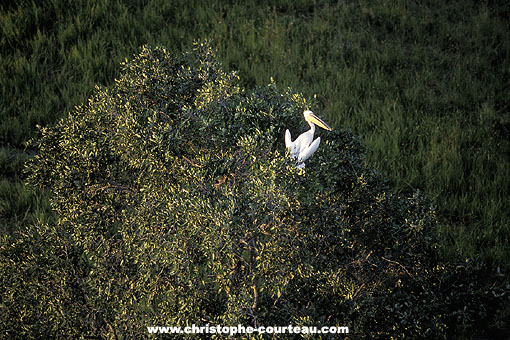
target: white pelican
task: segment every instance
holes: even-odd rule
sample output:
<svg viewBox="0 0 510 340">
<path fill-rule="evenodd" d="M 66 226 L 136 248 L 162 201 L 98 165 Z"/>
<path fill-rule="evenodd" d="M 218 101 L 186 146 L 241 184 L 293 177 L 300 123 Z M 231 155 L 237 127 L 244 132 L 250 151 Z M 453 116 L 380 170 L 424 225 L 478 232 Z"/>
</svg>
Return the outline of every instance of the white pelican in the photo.
<svg viewBox="0 0 510 340">
<path fill-rule="evenodd" d="M 287 129 L 285 133 L 285 142 L 286 148 L 290 149 L 291 156 L 296 162 L 296 166 L 301 169 L 305 166 L 304 162 L 316 151 L 320 143 L 320 137 L 313 140 L 315 129 L 315 124 L 324 129 L 331 131 L 331 128 L 311 111 L 305 110 L 303 113 L 305 119 L 310 126 L 310 130 L 302 134 L 292 143 L 290 131 Z"/>
</svg>

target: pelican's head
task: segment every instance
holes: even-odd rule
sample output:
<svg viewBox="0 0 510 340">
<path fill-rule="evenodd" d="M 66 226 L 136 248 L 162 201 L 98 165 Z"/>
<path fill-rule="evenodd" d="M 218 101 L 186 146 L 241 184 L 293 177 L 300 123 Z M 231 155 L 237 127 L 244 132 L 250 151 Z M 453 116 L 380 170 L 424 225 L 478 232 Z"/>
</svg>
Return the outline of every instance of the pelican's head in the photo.
<svg viewBox="0 0 510 340">
<path fill-rule="evenodd" d="M 307 122 L 315 124 L 320 127 L 329 131 L 330 131 L 333 129 L 326 124 L 326 123 L 316 116 L 313 112 L 309 110 L 305 110 L 303 113 L 304 117 Z"/>
</svg>

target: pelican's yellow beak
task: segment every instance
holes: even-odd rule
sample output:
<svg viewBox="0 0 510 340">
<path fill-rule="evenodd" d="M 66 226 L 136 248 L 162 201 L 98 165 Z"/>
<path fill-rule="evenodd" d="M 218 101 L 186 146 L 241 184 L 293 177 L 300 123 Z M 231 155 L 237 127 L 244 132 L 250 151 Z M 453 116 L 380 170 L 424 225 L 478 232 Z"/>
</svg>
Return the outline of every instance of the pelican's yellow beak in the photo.
<svg viewBox="0 0 510 340">
<path fill-rule="evenodd" d="M 310 113 L 308 117 L 309 121 L 326 130 L 330 131 L 333 129 L 313 113 Z"/>
</svg>

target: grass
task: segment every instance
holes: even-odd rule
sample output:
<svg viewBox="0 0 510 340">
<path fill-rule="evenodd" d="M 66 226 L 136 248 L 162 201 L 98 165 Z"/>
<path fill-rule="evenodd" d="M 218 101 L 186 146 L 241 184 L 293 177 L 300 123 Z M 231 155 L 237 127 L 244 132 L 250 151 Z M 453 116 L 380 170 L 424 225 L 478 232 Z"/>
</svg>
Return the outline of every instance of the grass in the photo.
<svg viewBox="0 0 510 340">
<path fill-rule="evenodd" d="M 34 1 L 13 2 L 0 10 L 0 140 L 1 147 L 0 220 L 6 233 L 29 221 L 47 218 L 49 207 L 44 194 L 34 195 L 22 185 L 22 162 L 29 155 L 22 145 L 36 134 L 36 125 L 49 125 L 93 94 L 95 84 L 107 86 L 113 84 L 121 61 L 135 53 L 142 44 L 163 45 L 176 52 L 190 47 L 194 40 L 207 37 L 214 40 L 226 68 L 239 71 L 245 86 L 265 85 L 272 76 L 279 86 L 291 86 L 311 97 L 317 95 L 318 106 L 312 109 L 334 126 L 349 126 L 361 136 L 370 150 L 369 163 L 387 174 L 395 182 L 396 190 L 424 190 L 435 202 L 443 221 L 440 231 L 445 258 L 454 257 L 457 253 L 485 260 L 492 267 L 510 268 L 509 135 L 510 124 L 509 103 L 510 39 L 508 18 L 509 8 L 502 2 L 452 1 L 445 2 L 375 1 L 224 1 L 75 1 L 51 0 L 40 4 Z"/>
</svg>

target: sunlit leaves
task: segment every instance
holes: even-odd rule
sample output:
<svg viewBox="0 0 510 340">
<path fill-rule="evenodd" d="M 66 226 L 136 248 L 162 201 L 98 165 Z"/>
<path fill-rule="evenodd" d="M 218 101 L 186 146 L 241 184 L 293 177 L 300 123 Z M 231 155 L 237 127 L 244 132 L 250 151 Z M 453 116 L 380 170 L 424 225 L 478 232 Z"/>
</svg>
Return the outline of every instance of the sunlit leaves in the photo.
<svg viewBox="0 0 510 340">
<path fill-rule="evenodd" d="M 57 223 L 30 227 L 18 243 L 0 248 L 7 259 L 22 255 L 27 259 L 18 280 L 5 279 L 15 293 L 5 304 L 11 306 L 19 300 L 33 308 L 11 310 L 17 319 L 30 312 L 32 322 L 23 335 L 34 338 L 42 331 L 46 337 L 57 336 L 57 325 L 68 327 L 65 335 L 127 338 L 143 336 L 146 325 L 222 324 L 227 325 L 345 325 L 369 337 L 446 338 L 445 322 L 459 310 L 461 302 L 452 297 L 446 305 L 439 282 L 448 280 L 457 283 L 448 268 L 439 266 L 434 233 L 436 218 L 426 197 L 419 193 L 410 196 L 394 194 L 384 177 L 364 165 L 364 148 L 349 130 L 338 128 L 330 132 L 319 131 L 324 141 L 304 169 L 297 169 L 284 149 L 284 129 L 306 130 L 301 112 L 312 103 L 291 89 L 281 89 L 274 83 L 254 89 L 241 89 L 236 75 L 224 72 L 208 42 L 198 42 L 192 52 L 174 56 L 165 48 L 145 46 L 132 60 L 123 63 L 123 73 L 111 89 L 98 88 L 94 97 L 51 128 L 41 130 L 42 138 L 35 142 L 40 154 L 28 165 L 30 183 L 51 190 L 53 207 L 59 216 Z M 0 267 L 7 278 L 15 272 L 12 262 Z M 38 271 L 41 278 L 32 278 L 31 271 Z M 42 326 L 36 323 L 37 318 L 45 321 Z M 24 296 L 29 289 L 37 294 Z"/>
</svg>

